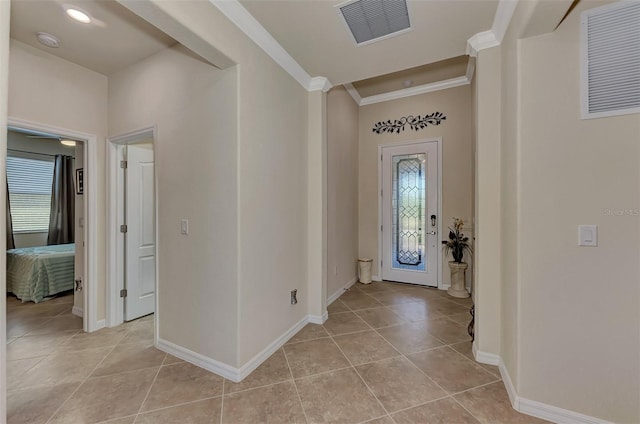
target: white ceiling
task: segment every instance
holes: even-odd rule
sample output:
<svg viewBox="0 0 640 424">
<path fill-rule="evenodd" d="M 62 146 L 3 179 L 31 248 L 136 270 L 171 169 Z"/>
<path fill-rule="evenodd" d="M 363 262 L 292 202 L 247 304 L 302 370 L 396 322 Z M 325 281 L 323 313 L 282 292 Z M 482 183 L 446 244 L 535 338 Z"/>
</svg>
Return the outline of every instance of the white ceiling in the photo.
<svg viewBox="0 0 640 424">
<path fill-rule="evenodd" d="M 71 1 L 13 0 L 11 6 L 11 37 L 32 46 L 100 73 L 109 75 L 176 43 L 173 39 L 114 1 L 69 0 Z M 81 24 L 74 21 L 65 14 L 62 4 L 72 4 L 86 12 L 95 20 L 93 24 Z M 49 32 L 60 39 L 60 47 L 56 49 L 47 48 L 36 41 L 36 32 Z"/>
<path fill-rule="evenodd" d="M 345 2 L 333 0 L 239 0 L 253 16 L 304 69 L 309 75 L 327 77 L 333 85 L 348 83 L 448 59 L 466 54 L 467 39 L 478 33 L 491 29 L 498 4 L 498 0 L 408 0 L 408 7 L 413 30 L 401 35 L 358 47 L 352 37 L 335 6 Z"/>
</svg>

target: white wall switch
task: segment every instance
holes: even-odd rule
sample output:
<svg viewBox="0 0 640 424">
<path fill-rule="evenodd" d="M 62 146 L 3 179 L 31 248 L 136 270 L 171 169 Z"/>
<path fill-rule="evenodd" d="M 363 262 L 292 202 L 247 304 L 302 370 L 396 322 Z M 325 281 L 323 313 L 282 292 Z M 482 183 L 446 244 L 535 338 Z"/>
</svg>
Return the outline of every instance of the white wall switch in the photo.
<svg viewBox="0 0 640 424">
<path fill-rule="evenodd" d="M 579 246 L 597 246 L 597 225 L 579 225 Z"/>
<path fill-rule="evenodd" d="M 180 233 L 184 235 L 187 235 L 189 230 L 188 227 L 188 220 L 186 219 L 181 219 L 180 222 Z"/>
</svg>

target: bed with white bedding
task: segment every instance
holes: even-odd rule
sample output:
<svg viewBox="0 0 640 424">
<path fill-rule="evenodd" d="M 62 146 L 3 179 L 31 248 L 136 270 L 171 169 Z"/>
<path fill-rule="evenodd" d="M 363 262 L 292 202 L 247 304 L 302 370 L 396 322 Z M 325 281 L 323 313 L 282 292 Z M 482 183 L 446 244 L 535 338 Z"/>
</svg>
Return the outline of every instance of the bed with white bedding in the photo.
<svg viewBox="0 0 640 424">
<path fill-rule="evenodd" d="M 32 301 L 37 303 L 48 297 L 74 288 L 74 270 L 75 244 L 67 244 L 13 249 L 7 250 L 7 292 L 11 292 L 24 302 Z"/>
</svg>

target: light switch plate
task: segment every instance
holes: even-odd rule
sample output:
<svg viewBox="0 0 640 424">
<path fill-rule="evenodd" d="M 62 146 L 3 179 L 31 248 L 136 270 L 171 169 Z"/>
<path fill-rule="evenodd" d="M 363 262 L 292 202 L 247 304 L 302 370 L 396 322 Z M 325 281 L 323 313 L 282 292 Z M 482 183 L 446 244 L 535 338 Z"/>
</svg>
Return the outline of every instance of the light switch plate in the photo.
<svg viewBox="0 0 640 424">
<path fill-rule="evenodd" d="M 597 225 L 578 225 L 579 235 L 579 246 L 590 246 L 592 247 L 597 246 Z"/>
<path fill-rule="evenodd" d="M 188 220 L 186 219 L 181 219 L 180 224 L 180 233 L 183 235 L 188 235 L 189 230 L 188 227 Z"/>
</svg>

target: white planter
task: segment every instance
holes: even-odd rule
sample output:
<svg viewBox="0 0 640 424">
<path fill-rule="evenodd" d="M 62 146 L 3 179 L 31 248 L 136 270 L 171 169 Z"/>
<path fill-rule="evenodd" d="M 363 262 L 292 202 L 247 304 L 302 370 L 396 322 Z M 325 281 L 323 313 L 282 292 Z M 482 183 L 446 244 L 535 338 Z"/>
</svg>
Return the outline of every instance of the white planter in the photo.
<svg viewBox="0 0 640 424">
<path fill-rule="evenodd" d="M 463 262 L 457 263 L 453 261 L 449 261 L 448 264 L 450 269 L 451 275 L 451 285 L 447 292 L 450 296 L 458 298 L 468 298 L 470 294 L 466 291 L 465 284 L 465 272 L 468 267 L 468 264 Z"/>
<path fill-rule="evenodd" d="M 368 284 L 372 282 L 372 265 L 373 259 L 366 258 L 358 259 L 359 267 L 359 281 L 364 284 Z"/>
</svg>

